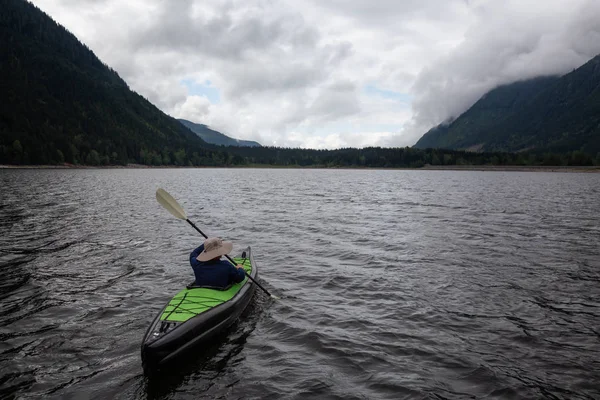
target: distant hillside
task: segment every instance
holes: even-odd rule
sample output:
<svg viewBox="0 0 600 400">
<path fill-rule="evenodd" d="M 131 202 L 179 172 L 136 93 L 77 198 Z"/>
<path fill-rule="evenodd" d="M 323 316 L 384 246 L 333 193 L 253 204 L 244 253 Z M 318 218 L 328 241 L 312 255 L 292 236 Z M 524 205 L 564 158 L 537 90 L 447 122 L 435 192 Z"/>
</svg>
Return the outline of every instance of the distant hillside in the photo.
<svg viewBox="0 0 600 400">
<path fill-rule="evenodd" d="M 213 164 L 228 156 L 207 148 L 207 144 L 173 118 L 165 114 L 141 96 L 130 90 L 117 73 L 104 64 L 74 36 L 33 5 L 23 0 L 0 0 L 0 87 L 2 91 L 2 105 L 0 109 L 0 163 L 23 164 L 83 163 L 92 165 L 137 163 L 161 165 L 166 164 L 188 165 Z"/>
<path fill-rule="evenodd" d="M 179 119 L 180 122 L 208 143 L 217 145 L 230 146 L 257 147 L 262 147 L 258 142 L 234 139 L 227 136 L 217 131 L 211 129 L 203 124 L 199 124 L 183 119 Z"/>
<path fill-rule="evenodd" d="M 451 123 L 440 124 L 429 131 L 418 141 L 415 147 L 422 148 L 466 148 L 470 146 L 476 146 L 481 143 L 472 144 L 473 136 L 478 132 L 487 131 L 515 113 L 526 104 L 534 99 L 536 95 L 559 80 L 559 77 L 546 77 L 513 83 L 499 87 L 487 93 L 469 109 Z"/>
<path fill-rule="evenodd" d="M 476 151 L 547 151 L 561 153 L 573 151 L 581 151 L 594 155 L 600 151 L 600 55 L 581 67 L 562 77 L 548 77 L 519 82 L 497 88 L 484 95 L 477 103 L 451 123 L 433 128 L 428 132 L 414 145 L 418 148 L 429 148 L 466 149 Z"/>
</svg>

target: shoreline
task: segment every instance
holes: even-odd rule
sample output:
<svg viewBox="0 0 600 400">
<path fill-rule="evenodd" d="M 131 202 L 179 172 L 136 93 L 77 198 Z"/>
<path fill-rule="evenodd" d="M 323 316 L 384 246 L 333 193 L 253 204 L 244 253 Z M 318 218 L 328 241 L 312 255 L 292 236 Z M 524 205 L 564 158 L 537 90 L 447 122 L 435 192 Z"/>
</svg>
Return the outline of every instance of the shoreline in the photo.
<svg viewBox="0 0 600 400">
<path fill-rule="evenodd" d="M 5 169 L 204 169 L 208 168 L 225 169 L 320 169 L 343 170 L 403 170 L 426 171 L 460 171 L 501 172 L 546 172 L 579 173 L 600 173 L 600 166 L 517 166 L 469 165 L 428 165 L 418 168 L 363 167 L 352 167 L 294 166 L 260 165 L 228 166 L 198 166 L 194 167 L 184 166 L 151 166 L 138 164 L 99 166 L 92 166 L 65 164 L 63 165 L 0 165 L 0 170 Z"/>
<path fill-rule="evenodd" d="M 588 173 L 600 173 L 600 166 L 509 166 L 478 166 L 472 165 L 474 166 L 426 166 L 420 169 L 423 170 L 436 170 L 441 171 L 445 170 L 460 171 L 497 171 L 520 172 L 561 172 L 565 173 L 569 172 Z"/>
</svg>

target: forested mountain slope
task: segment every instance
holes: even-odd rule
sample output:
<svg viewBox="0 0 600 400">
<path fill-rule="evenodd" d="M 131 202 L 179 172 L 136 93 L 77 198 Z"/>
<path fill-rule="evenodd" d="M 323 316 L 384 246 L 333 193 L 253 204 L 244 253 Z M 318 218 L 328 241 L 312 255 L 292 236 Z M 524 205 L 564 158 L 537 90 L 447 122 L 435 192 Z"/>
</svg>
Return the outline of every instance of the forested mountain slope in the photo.
<svg viewBox="0 0 600 400">
<path fill-rule="evenodd" d="M 414 147 L 425 148 L 467 149 L 478 151 L 544 151 L 560 153 L 580 151 L 593 155 L 600 151 L 600 56 L 597 56 L 581 67 L 561 77 L 548 77 L 519 82 L 497 88 L 489 92 L 469 109 L 450 124 L 438 126 L 426 133 Z"/>
<path fill-rule="evenodd" d="M 0 0 L 0 85 L 2 96 L 0 111 L 0 163 L 23 164 L 83 163 L 92 165 L 133 163 L 195 165 L 217 162 L 224 154 L 207 149 L 207 144 L 179 122 L 161 111 L 141 96 L 131 90 L 116 72 L 103 63 L 73 35 L 33 5 L 23 0 Z"/>
</svg>

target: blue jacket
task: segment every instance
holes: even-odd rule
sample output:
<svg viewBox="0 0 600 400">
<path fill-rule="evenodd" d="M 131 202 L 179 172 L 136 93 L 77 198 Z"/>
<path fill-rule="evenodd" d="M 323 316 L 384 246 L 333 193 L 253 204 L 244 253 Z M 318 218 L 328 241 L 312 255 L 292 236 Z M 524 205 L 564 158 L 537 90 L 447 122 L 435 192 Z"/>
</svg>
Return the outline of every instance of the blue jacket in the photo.
<svg viewBox="0 0 600 400">
<path fill-rule="evenodd" d="M 245 273 L 243 269 L 238 269 L 230 262 L 226 260 L 219 260 L 215 262 L 201 262 L 196 259 L 203 250 L 205 245 L 201 245 L 190 254 L 190 263 L 193 269 L 195 276 L 195 284 L 201 286 L 226 287 L 233 283 L 237 283 L 243 281 L 245 277 Z"/>
</svg>

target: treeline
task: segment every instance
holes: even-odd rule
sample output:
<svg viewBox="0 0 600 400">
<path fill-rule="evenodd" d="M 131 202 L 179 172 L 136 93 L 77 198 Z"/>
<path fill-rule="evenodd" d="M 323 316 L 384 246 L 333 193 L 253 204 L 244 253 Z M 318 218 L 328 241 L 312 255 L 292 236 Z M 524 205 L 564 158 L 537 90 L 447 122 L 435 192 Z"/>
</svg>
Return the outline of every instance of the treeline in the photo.
<svg viewBox="0 0 600 400">
<path fill-rule="evenodd" d="M 370 147 L 361 149 L 349 148 L 334 150 L 320 150 L 267 147 L 222 147 L 218 150 L 200 152 L 187 150 L 183 148 L 176 151 L 165 148 L 160 152 L 142 147 L 139 152 L 125 162 L 116 151 L 111 154 L 93 149 L 79 136 L 69 146 L 68 159 L 60 149 L 47 148 L 49 152 L 57 154 L 56 158 L 47 164 L 60 164 L 67 163 L 79 165 L 101 166 L 134 164 L 141 164 L 151 166 L 213 166 L 217 167 L 238 166 L 322 167 L 329 168 L 352 167 L 363 168 L 419 168 L 428 165 L 439 166 L 466 165 L 481 166 L 485 165 L 508 166 L 600 166 L 600 152 L 594 157 L 580 151 L 576 151 L 562 154 L 550 153 L 479 153 L 439 149 L 393 148 Z M 0 164 L 25 165 L 42 163 L 31 159 L 19 140 L 15 140 L 11 146 L 0 146 Z"/>
<path fill-rule="evenodd" d="M 244 164 L 244 159 L 222 150 L 201 150 L 192 151 L 181 148 L 176 151 L 166 147 L 159 151 L 138 146 L 139 151 L 124 149 L 116 149 L 111 151 L 115 145 L 107 146 L 100 151 L 93 148 L 83 135 L 76 135 L 73 142 L 62 148 L 55 147 L 53 143 L 45 147 L 46 157 L 39 157 L 40 152 L 33 151 L 22 144 L 20 140 L 15 139 L 10 146 L 0 145 L 0 164 L 11 165 L 60 165 L 65 164 L 99 166 L 122 166 L 130 164 L 139 164 L 151 166 L 215 166 L 238 165 Z"/>
<path fill-rule="evenodd" d="M 229 150 L 244 159 L 244 164 L 251 165 L 291 166 L 308 167 L 359 167 L 382 168 L 418 168 L 428 165 L 496 165 L 541 166 L 587 166 L 600 165 L 600 152 L 594 157 L 579 150 L 562 154 L 548 153 L 480 153 L 441 149 L 393 148 L 370 147 L 361 149 L 351 148 L 332 150 L 291 149 L 271 147 L 254 148 L 242 147 L 234 147 Z"/>
</svg>

